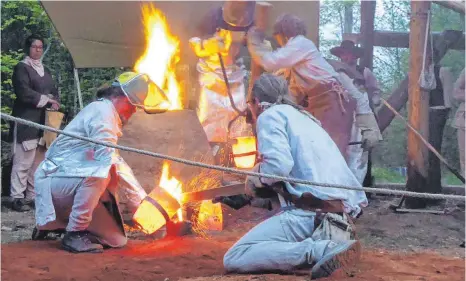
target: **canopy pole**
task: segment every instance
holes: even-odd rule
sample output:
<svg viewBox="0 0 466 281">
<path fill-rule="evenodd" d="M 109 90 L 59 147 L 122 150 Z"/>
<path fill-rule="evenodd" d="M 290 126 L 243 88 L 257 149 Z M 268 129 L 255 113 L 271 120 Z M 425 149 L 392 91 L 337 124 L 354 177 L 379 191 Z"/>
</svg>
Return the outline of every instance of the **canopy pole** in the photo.
<svg viewBox="0 0 466 281">
<path fill-rule="evenodd" d="M 80 109 L 81 110 L 83 109 L 82 92 L 81 94 L 80 83 L 78 72 L 78 71 L 75 67 L 74 69 L 74 77 L 76 85 L 77 92 L 78 98 Z"/>
</svg>

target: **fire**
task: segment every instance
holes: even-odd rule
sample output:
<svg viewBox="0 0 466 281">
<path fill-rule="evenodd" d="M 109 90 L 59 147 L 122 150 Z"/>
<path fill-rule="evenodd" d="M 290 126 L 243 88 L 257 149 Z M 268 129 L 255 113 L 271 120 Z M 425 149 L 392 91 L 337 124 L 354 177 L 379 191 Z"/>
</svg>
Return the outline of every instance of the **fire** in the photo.
<svg viewBox="0 0 466 281">
<path fill-rule="evenodd" d="M 213 204 L 211 200 L 204 200 L 200 205 L 199 209 L 198 222 L 197 220 L 198 227 L 205 231 L 221 231 L 223 228 L 223 218 L 222 209 L 220 203 Z"/>
<path fill-rule="evenodd" d="M 240 156 L 234 156 L 234 155 L 247 153 L 256 152 L 256 141 L 254 137 L 236 137 L 236 143 L 232 144 L 232 150 L 235 164 L 237 168 L 251 168 L 255 166 L 256 155 Z"/>
<path fill-rule="evenodd" d="M 158 86 L 164 91 L 170 101 L 170 105 L 158 106 L 172 110 L 182 109 L 180 93 L 181 89 L 175 73 L 176 65 L 180 59 L 179 54 L 179 42 L 178 38 L 171 34 L 164 15 L 151 4 L 147 4 L 142 7 L 143 20 L 145 28 L 146 44 L 146 48 L 144 53 L 140 59 L 136 62 L 135 69 L 138 73 L 146 73 L 151 79 Z M 157 96 L 149 94 L 145 101 L 145 105 L 150 106 L 157 105 Z"/>
<path fill-rule="evenodd" d="M 174 177 L 170 177 L 169 174 L 169 170 L 170 166 L 169 166 L 168 162 L 164 162 L 162 170 L 162 173 L 159 185 L 162 188 L 166 191 L 181 204 L 182 194 L 183 191 L 181 182 L 179 181 Z M 177 212 L 178 217 L 178 221 L 182 221 L 183 219 L 182 213 L 182 209 L 180 208 Z"/>
<path fill-rule="evenodd" d="M 162 173 L 159 184 L 159 188 L 155 188 L 142 202 L 135 213 L 133 218 L 135 222 L 137 222 L 144 232 L 151 234 L 159 229 L 168 222 L 160 210 L 161 207 L 171 219 L 176 213 L 178 216 L 178 222 L 183 220 L 181 205 L 182 183 L 175 178 L 169 176 L 169 171 L 170 165 L 166 162 L 163 163 Z"/>
</svg>

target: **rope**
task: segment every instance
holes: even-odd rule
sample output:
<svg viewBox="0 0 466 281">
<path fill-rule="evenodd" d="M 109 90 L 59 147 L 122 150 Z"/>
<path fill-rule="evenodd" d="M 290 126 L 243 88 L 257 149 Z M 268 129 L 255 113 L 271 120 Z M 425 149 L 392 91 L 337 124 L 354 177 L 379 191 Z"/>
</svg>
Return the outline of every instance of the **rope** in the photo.
<svg viewBox="0 0 466 281">
<path fill-rule="evenodd" d="M 408 128 L 420 139 L 433 154 L 437 156 L 440 161 L 446 166 L 448 170 L 454 174 L 458 179 L 464 183 L 465 183 L 465 179 L 457 170 L 450 166 L 446 159 L 420 134 L 401 114 L 388 103 L 384 98 L 380 97 L 380 98 L 386 107 L 388 108 L 405 123 Z"/>
<path fill-rule="evenodd" d="M 193 166 L 221 171 L 236 174 L 274 179 L 274 180 L 307 185 L 344 189 L 349 190 L 364 191 L 370 193 L 374 193 L 392 195 L 399 195 L 409 197 L 413 197 L 431 199 L 440 199 L 465 200 L 465 196 L 446 194 L 418 193 L 416 192 L 378 188 L 374 188 L 354 186 L 348 186 L 336 184 L 319 183 L 311 181 L 294 178 L 279 176 L 248 171 L 242 171 L 237 169 L 207 164 L 171 156 L 153 152 L 138 149 L 119 145 L 105 142 L 93 139 L 43 125 L 27 120 L 15 117 L 4 113 L 0 113 L 0 117 L 6 120 L 22 124 L 43 130 L 47 130 L 85 141 L 112 148 L 154 157 L 172 161 Z"/>
</svg>

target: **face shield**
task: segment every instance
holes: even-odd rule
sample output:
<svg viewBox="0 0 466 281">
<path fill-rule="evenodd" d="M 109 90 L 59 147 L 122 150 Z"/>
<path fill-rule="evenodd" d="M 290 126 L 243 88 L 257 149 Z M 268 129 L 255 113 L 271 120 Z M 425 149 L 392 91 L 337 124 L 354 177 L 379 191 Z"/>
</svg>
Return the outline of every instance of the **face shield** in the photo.
<svg viewBox="0 0 466 281">
<path fill-rule="evenodd" d="M 139 108 L 144 109 L 146 113 L 153 114 L 166 112 L 170 106 L 169 100 L 163 90 L 158 87 L 149 77 L 147 74 L 142 74 L 131 72 L 126 72 L 117 77 L 116 81 L 111 86 L 120 86 L 130 103 Z"/>
</svg>

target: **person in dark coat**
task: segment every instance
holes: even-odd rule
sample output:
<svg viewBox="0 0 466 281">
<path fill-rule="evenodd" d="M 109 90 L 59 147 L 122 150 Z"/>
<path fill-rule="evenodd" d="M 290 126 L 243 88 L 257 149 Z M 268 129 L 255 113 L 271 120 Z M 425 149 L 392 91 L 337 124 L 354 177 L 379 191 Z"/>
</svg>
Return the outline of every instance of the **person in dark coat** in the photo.
<svg viewBox="0 0 466 281">
<path fill-rule="evenodd" d="M 45 123 L 46 109 L 58 110 L 60 105 L 59 102 L 58 91 L 49 70 L 44 67 L 42 63 L 42 58 L 44 46 L 44 40 L 40 37 L 36 35 L 31 35 L 26 39 L 25 46 L 26 57 L 15 66 L 12 79 L 13 86 L 16 97 L 13 108 L 12 116 L 43 124 Z M 43 134 L 42 130 L 24 125 L 11 123 L 10 126 L 10 139 L 13 145 L 13 164 L 11 176 L 11 184 L 10 188 L 12 201 L 12 209 L 19 212 L 31 210 L 29 205 L 33 205 L 35 196 L 33 180 L 34 176 L 34 171 L 33 167 L 36 151 L 41 142 L 41 138 Z"/>
</svg>

